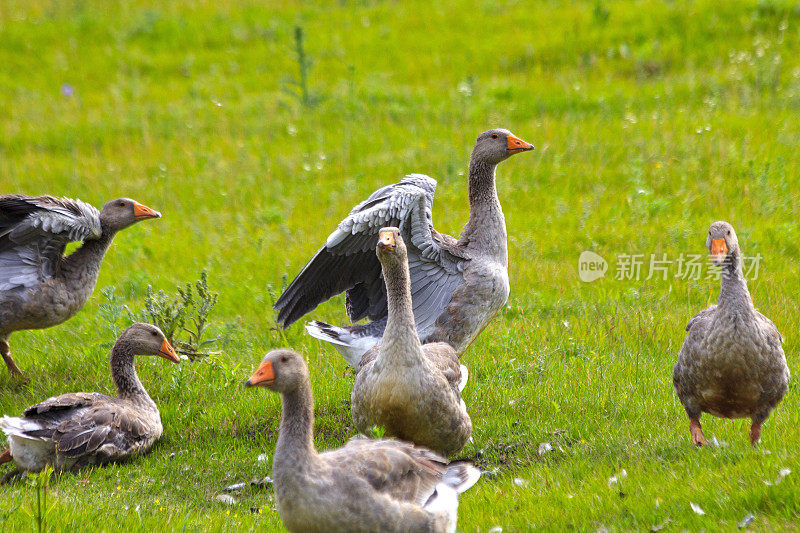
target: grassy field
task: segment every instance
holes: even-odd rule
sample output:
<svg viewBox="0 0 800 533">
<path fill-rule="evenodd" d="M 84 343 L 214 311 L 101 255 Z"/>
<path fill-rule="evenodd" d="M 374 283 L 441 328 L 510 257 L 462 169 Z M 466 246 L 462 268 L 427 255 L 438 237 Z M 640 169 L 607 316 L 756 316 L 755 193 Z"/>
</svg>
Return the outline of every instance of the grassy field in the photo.
<svg viewBox="0 0 800 533">
<path fill-rule="evenodd" d="M 462 531 L 601 530 L 727 531 L 752 513 L 751 530 L 768 531 L 800 528 L 800 419 L 797 381 L 764 427 L 763 441 L 756 451 L 747 444 L 748 422 L 703 418 L 706 435 L 721 446 L 695 450 L 690 443 L 687 419 L 672 389 L 671 372 L 689 317 L 718 298 L 718 281 L 684 279 L 677 270 L 680 255 L 705 254 L 705 234 L 712 220 L 727 219 L 736 227 L 745 254 L 764 257 L 750 288 L 757 306 L 782 331 L 790 370 L 798 376 L 800 209 L 800 4 L 776 1 L 498 2 L 326 2 L 316 6 L 290 1 L 93 1 L 3 0 L 0 7 L 0 192 L 65 195 L 98 204 L 126 195 L 163 212 L 163 220 L 142 223 L 118 235 L 107 256 L 95 294 L 80 314 L 60 327 L 12 336 L 12 352 L 32 382 L 21 389 L 0 368 L 0 413 L 14 414 L 47 396 L 75 390 L 111 392 L 107 348 L 125 319 L 109 320 L 109 301 L 99 291 L 114 285 L 118 304 L 141 310 L 147 285 L 169 290 L 208 269 L 211 286 L 221 294 L 213 316 L 220 355 L 175 366 L 146 357 L 138 364 L 141 378 L 160 407 L 166 433 L 149 455 L 132 463 L 57 477 L 49 482 L 46 520 L 53 530 L 279 530 L 271 487 L 248 487 L 234 495 L 235 506 L 215 500 L 225 486 L 270 474 L 280 408 L 278 396 L 241 386 L 265 351 L 288 344 L 308 357 L 316 399 L 318 448 L 339 446 L 353 434 L 348 401 L 354 374 L 334 349 L 307 336 L 299 323 L 284 334 L 276 330 L 271 304 L 286 278 L 295 274 L 349 209 L 375 189 L 410 172 L 428 173 L 440 182 L 433 215 L 438 230 L 457 235 L 467 218 L 466 165 L 476 135 L 489 127 L 506 127 L 537 147 L 500 165 L 497 184 L 509 227 L 511 296 L 507 307 L 462 357 L 471 374 L 464 396 L 474 423 L 473 442 L 462 452 L 490 473 L 461 499 L 459 526 Z M 37 490 L 30 480 L 0 487 L 0 532 L 35 529 Z M 585 249 L 598 253 L 610 263 L 605 278 L 586 284 L 578 278 L 578 256 Z M 305 30 L 305 52 L 311 57 L 305 98 L 297 85 L 300 75 L 294 37 L 296 25 Z M 344 324 L 343 299 L 337 298 L 313 312 L 311 317 Z M 641 276 L 626 280 L 620 267 L 631 254 L 644 254 Z M 648 274 L 651 254 L 671 260 L 666 280 Z"/>
</svg>

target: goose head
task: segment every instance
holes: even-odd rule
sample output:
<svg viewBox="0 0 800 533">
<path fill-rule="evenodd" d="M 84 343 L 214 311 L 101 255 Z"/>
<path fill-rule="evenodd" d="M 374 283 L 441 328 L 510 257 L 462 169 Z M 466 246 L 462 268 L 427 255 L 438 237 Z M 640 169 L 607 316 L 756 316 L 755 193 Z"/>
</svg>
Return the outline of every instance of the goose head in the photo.
<svg viewBox="0 0 800 533">
<path fill-rule="evenodd" d="M 472 159 L 481 160 L 493 165 L 498 164 L 512 155 L 522 152 L 533 150 L 535 146 L 518 138 L 508 130 L 499 128 L 485 131 L 478 136 L 472 155 Z"/>
<path fill-rule="evenodd" d="M 119 198 L 110 201 L 105 204 L 100 212 L 100 220 L 103 227 L 114 231 L 118 231 L 126 228 L 140 221 L 152 218 L 161 218 L 160 213 L 129 198 Z"/>
<path fill-rule="evenodd" d="M 161 330 L 156 326 L 144 323 L 135 323 L 126 329 L 118 339 L 116 344 L 122 344 L 131 351 L 133 355 L 154 355 L 162 357 L 176 363 L 180 361 L 175 351 Z"/>
<path fill-rule="evenodd" d="M 712 262 L 717 266 L 721 266 L 734 255 L 738 255 L 739 251 L 738 239 L 734 229 L 730 223 L 723 221 L 717 221 L 712 224 L 709 229 L 706 245 L 711 255 Z"/>
<path fill-rule="evenodd" d="M 277 349 L 269 352 L 262 360 L 259 366 L 246 382 L 244 386 L 262 386 L 279 393 L 289 393 L 298 388 L 307 378 L 308 371 L 305 362 L 299 353 L 286 349 Z"/>
<path fill-rule="evenodd" d="M 397 227 L 384 227 L 379 232 L 379 239 L 376 248 L 376 253 L 380 262 L 384 264 L 404 263 L 407 259 L 407 250 L 403 239 Z"/>
</svg>

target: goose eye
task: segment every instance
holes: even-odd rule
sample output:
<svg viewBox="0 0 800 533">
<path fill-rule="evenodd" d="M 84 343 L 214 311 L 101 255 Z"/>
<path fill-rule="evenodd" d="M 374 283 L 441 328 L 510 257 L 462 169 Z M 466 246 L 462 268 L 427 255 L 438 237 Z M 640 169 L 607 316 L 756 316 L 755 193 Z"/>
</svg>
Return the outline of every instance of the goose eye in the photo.
<svg viewBox="0 0 800 533">
<path fill-rule="evenodd" d="M 152 333 L 151 331 L 151 335 L 154 337 L 157 337 L 157 333 L 154 331 Z"/>
<path fill-rule="evenodd" d="M 288 358 L 286 356 L 282 356 L 284 357 L 281 357 L 281 362 L 285 362 L 284 363 L 288 361 Z"/>
<path fill-rule="evenodd" d="M 125 206 L 125 202 L 123 201 L 121 201 L 117 204 L 121 207 L 124 207 Z"/>
<path fill-rule="evenodd" d="M 491 135 L 492 139 L 497 139 L 498 137 L 498 135 L 497 134 L 493 134 Z"/>
<path fill-rule="evenodd" d="M 729 229 L 727 232 L 727 235 L 730 235 L 731 233 Z"/>
</svg>

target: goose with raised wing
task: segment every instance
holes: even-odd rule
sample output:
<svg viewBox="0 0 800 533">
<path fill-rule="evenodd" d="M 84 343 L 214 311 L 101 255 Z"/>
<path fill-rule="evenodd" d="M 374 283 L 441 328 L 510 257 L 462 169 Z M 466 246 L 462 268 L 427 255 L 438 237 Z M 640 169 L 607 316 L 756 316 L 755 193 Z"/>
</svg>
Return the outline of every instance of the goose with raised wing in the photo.
<svg viewBox="0 0 800 533">
<path fill-rule="evenodd" d="M 376 252 L 380 262 L 387 290 L 388 312 L 386 328 L 380 345 L 373 348 L 364 355 L 351 394 L 352 419 L 356 428 L 366 435 L 373 426 L 383 427 L 387 434 L 431 449 L 448 457 L 461 450 L 469 440 L 472 427 L 461 393 L 467 381 L 467 369 L 459 363 L 459 355 L 451 345 L 442 342 L 422 344 L 417 335 L 413 315 L 406 247 L 398 228 L 381 228 Z"/>
<path fill-rule="evenodd" d="M 274 350 L 265 356 L 260 365 L 247 382 L 247 386 L 264 386 L 282 395 L 282 415 L 278 439 L 273 458 L 273 479 L 277 506 L 282 522 L 290 532 L 382 532 L 411 531 L 454 532 L 456 527 L 458 495 L 476 483 L 481 474 L 473 465 L 463 461 L 449 463 L 446 459 L 428 450 L 397 440 L 352 439 L 343 447 L 322 453 L 316 451 L 313 441 L 314 412 L 312 392 L 306 363 L 298 353 L 288 350 Z"/>
<path fill-rule="evenodd" d="M 787 392 L 790 375 L 782 345 L 782 338 L 774 323 L 755 309 L 742 269 L 742 255 L 734 228 L 728 222 L 720 221 L 712 224 L 708 232 L 706 244 L 714 264 L 721 267 L 721 288 L 717 304 L 701 311 L 688 322 L 686 336 L 673 371 L 673 381 L 676 392 L 690 420 L 690 431 L 693 444 L 700 446 L 708 444 L 699 422 L 702 412 L 725 418 L 751 418 L 749 438 L 754 446 L 760 439 L 762 425 Z"/>
<path fill-rule="evenodd" d="M 92 293 L 99 274 L 101 262 L 116 233 L 142 220 L 161 217 L 159 213 L 131 199 L 121 198 L 107 202 L 101 211 L 79 200 L 46 196 L 28 196 L 16 194 L 0 196 L 0 353 L 12 375 L 20 376 L 21 372 L 11 357 L 8 337 L 15 331 L 47 328 L 60 324 L 75 315 L 84 305 Z M 72 241 L 83 241 L 83 245 L 68 256 L 64 256 L 65 246 Z"/>
<path fill-rule="evenodd" d="M 379 343 L 386 325 L 387 308 L 386 291 L 381 275 L 381 267 L 373 251 L 380 227 L 397 226 L 407 244 L 414 315 L 418 333 L 423 342 L 447 342 L 461 354 L 505 303 L 509 294 L 507 237 L 505 220 L 496 190 L 495 173 L 497 165 L 512 155 L 533 149 L 532 145 L 518 138 L 506 129 L 493 129 L 479 134 L 470 159 L 468 182 L 470 215 L 459 239 L 438 233 L 432 226 L 432 209 L 436 180 L 420 174 L 409 175 L 399 183 L 381 188 L 355 207 L 286 289 L 275 304 L 279 323 L 287 327 L 325 301 L 342 292 L 346 292 L 346 310 L 352 323 L 368 318 L 369 323 L 340 327 L 315 321 L 308 324 L 307 329 L 312 336 L 333 344 L 353 367 L 358 367 L 364 353 Z"/>
<path fill-rule="evenodd" d="M 138 377 L 134 364 L 134 355 L 156 355 L 177 363 L 179 358 L 159 328 L 150 324 L 136 323 L 126 329 L 115 342 L 110 355 L 111 375 L 116 388 L 116 397 L 98 393 L 70 393 L 50 398 L 25 410 L 22 417 L 0 417 L 0 428 L 8 438 L 9 447 L 0 454 L 0 463 L 13 461 L 20 470 L 39 471 L 48 465 L 57 470 L 67 470 L 125 460 L 147 452 L 162 435 L 163 428 L 158 407 L 148 394 Z"/>
</svg>

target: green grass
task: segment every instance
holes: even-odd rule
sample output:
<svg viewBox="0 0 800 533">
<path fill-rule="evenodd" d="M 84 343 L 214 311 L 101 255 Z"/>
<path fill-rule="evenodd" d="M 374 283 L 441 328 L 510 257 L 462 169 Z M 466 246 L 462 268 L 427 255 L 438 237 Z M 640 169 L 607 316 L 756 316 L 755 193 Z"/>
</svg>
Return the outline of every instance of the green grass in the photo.
<svg viewBox="0 0 800 533">
<path fill-rule="evenodd" d="M 499 168 L 498 187 L 509 227 L 511 296 L 507 307 L 464 354 L 472 375 L 464 396 L 474 423 L 473 441 L 462 453 L 495 473 L 462 497 L 459 526 L 462 531 L 587 530 L 732 530 L 750 512 L 756 531 L 800 528 L 799 408 L 795 383 L 767 423 L 758 451 L 747 445 L 747 422 L 704 418 L 704 429 L 727 446 L 698 450 L 690 445 L 687 419 L 672 390 L 671 372 L 689 317 L 717 298 L 718 282 L 702 279 L 615 280 L 615 258 L 622 254 L 703 254 L 707 226 L 719 218 L 735 224 L 745 254 L 763 256 L 761 272 L 749 285 L 756 304 L 783 332 L 790 369 L 798 374 L 798 306 L 800 91 L 800 4 L 776 1 L 500 2 L 328 2 L 314 7 L 299 2 L 211 1 L 148 2 L 6 0 L 0 4 L 0 183 L 1 192 L 66 195 L 96 204 L 124 194 L 164 212 L 164 219 L 142 223 L 118 235 L 106 259 L 95 295 L 78 316 L 60 327 L 12 336 L 15 360 L 34 379 L 18 389 L 0 368 L 0 413 L 14 414 L 46 396 L 75 390 L 111 392 L 106 345 L 115 338 L 100 312 L 100 289 L 113 284 L 125 304 L 140 310 L 147 285 L 170 290 L 208 268 L 212 286 L 221 294 L 215 313 L 222 354 L 202 362 L 173 366 L 147 358 L 139 364 L 142 380 L 161 407 L 165 436 L 146 457 L 129 464 L 59 476 L 50 481 L 47 524 L 55 530 L 276 530 L 280 524 L 270 488 L 247 488 L 230 507 L 213 499 L 226 485 L 268 475 L 276 437 L 280 399 L 262 390 L 245 390 L 242 384 L 266 350 L 288 344 L 308 357 L 316 399 L 318 448 L 335 447 L 353 435 L 348 403 L 353 374 L 335 350 L 306 336 L 298 323 L 283 335 L 275 329 L 271 295 L 304 264 L 340 218 L 373 190 L 410 172 L 428 173 L 440 182 L 433 216 L 438 230 L 457 235 L 467 216 L 465 169 L 475 136 L 489 127 L 504 126 L 537 146 L 535 152 L 514 157 Z M 29 483 L 0 487 L 0 532 L 35 528 L 36 489 Z M 300 78 L 293 48 L 295 24 L 305 28 L 312 108 L 304 105 L 291 81 Z M 595 250 L 611 263 L 606 278 L 589 284 L 578 281 L 577 261 L 582 250 Z M 313 318 L 344 323 L 343 300 L 339 297 L 312 313 Z M 796 471 L 774 484 L 782 467 Z M 539 455 L 542 442 L 552 443 L 553 451 Z"/>
</svg>

